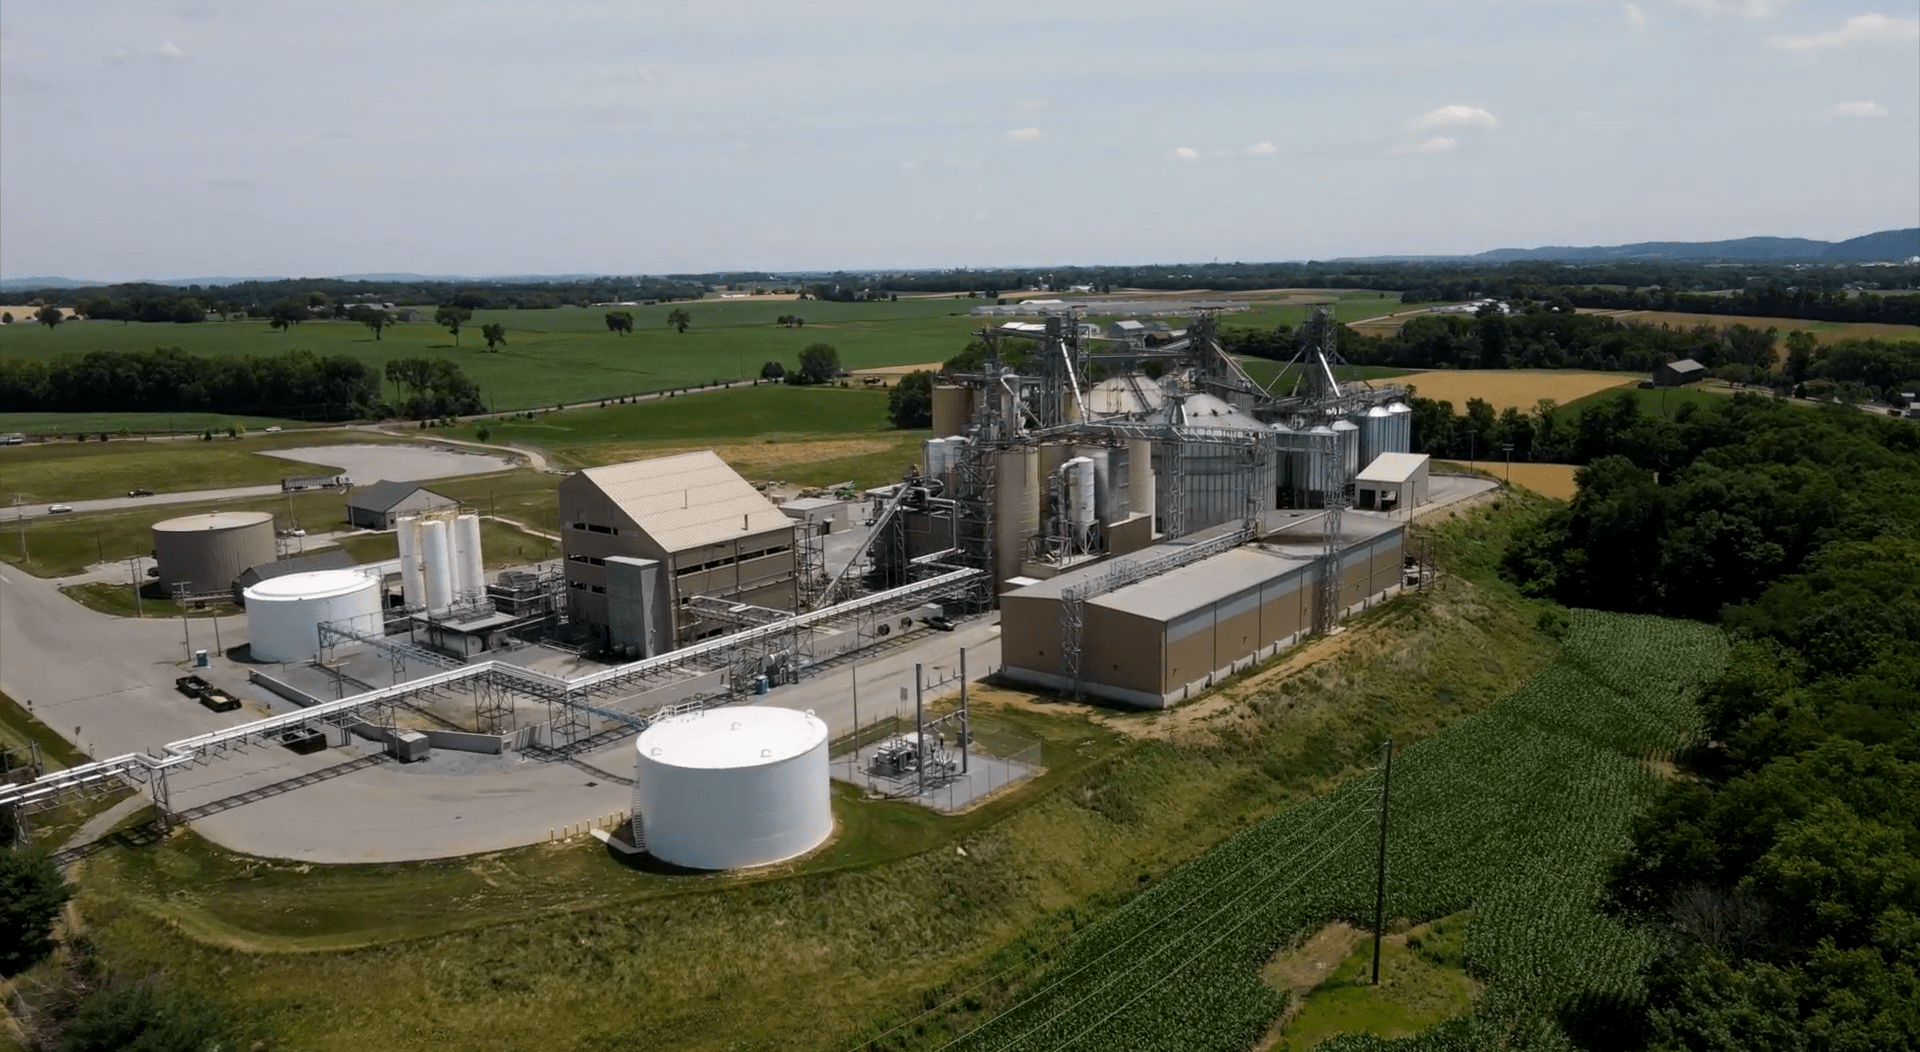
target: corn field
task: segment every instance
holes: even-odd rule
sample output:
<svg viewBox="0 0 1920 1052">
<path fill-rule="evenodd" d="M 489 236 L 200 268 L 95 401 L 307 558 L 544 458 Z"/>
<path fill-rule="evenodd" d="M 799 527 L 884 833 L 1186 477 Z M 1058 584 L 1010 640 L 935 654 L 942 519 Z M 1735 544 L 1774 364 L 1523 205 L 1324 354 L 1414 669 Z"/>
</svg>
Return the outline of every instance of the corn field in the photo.
<svg viewBox="0 0 1920 1052">
<path fill-rule="evenodd" d="M 1693 690 L 1725 662 L 1725 640 L 1711 625 L 1580 611 L 1561 659 L 1487 711 L 1409 748 L 1393 765 L 1388 854 L 1388 916 L 1420 921 L 1471 908 L 1466 967 L 1487 986 L 1472 1016 L 1450 1022 L 1395 1048 L 1570 1048 L 1566 1021 L 1633 996 L 1648 944 L 1594 908 L 1608 862 L 1624 845 L 1629 821 L 1659 789 L 1646 761 L 1668 755 L 1694 728 Z M 1260 966 L 1279 948 L 1336 918 L 1371 927 L 1379 772 L 1277 815 L 1177 871 L 1086 934 L 1009 1009 L 945 1047 L 968 1052 L 1241 1051 L 1254 1045 L 1286 1006 L 1287 996 L 1260 981 Z M 1373 1038 L 1347 1036 L 1321 1046 L 1349 1050 L 1385 1047 Z"/>
</svg>

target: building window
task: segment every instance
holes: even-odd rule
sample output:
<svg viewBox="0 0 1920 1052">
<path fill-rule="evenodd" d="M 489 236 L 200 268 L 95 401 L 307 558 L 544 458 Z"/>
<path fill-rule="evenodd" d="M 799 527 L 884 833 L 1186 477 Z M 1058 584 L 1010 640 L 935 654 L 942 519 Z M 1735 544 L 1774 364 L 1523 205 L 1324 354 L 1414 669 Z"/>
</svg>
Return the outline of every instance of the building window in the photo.
<svg viewBox="0 0 1920 1052">
<path fill-rule="evenodd" d="M 594 585 L 589 587 L 592 594 L 605 594 L 606 590 L 604 586 Z"/>
<path fill-rule="evenodd" d="M 569 584 L 571 588 L 578 590 L 584 590 L 587 586 L 583 581 L 570 581 Z"/>
</svg>

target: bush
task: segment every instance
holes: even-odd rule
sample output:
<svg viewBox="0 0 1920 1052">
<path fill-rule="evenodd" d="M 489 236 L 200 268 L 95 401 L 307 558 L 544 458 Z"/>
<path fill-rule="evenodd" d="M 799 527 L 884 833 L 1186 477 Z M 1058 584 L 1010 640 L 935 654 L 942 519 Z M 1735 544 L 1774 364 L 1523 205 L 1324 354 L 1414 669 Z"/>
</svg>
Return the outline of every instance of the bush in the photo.
<svg viewBox="0 0 1920 1052">
<path fill-rule="evenodd" d="M 55 921 L 73 892 L 49 854 L 43 850 L 7 848 L 0 851 L 0 977 L 10 978 L 30 968 L 52 952 Z"/>
<path fill-rule="evenodd" d="M 219 1012 L 213 1006 L 188 990 L 162 986 L 152 981 L 112 983 L 87 998 L 65 1028 L 57 1046 L 60 1052 L 207 1052 L 220 1047 L 225 1027 Z"/>
</svg>

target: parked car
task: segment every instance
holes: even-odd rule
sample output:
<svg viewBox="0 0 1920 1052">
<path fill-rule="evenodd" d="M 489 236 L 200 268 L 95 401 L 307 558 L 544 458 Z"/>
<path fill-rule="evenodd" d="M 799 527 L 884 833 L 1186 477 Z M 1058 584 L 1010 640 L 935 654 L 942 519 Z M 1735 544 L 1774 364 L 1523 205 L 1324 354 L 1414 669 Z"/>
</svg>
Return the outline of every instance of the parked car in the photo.
<svg viewBox="0 0 1920 1052">
<path fill-rule="evenodd" d="M 148 568 L 146 575 L 151 578 L 158 578 L 160 575 L 160 570 L 158 566 Z"/>
<path fill-rule="evenodd" d="M 949 618 L 943 615 L 934 615 L 923 619 L 927 627 L 938 631 L 949 632 L 954 631 L 956 626 Z"/>
<path fill-rule="evenodd" d="M 127 492 L 127 497 L 148 497 L 154 495 L 154 491 L 144 488 L 135 488 Z"/>
<path fill-rule="evenodd" d="M 279 426 L 270 426 L 264 429 L 265 433 L 278 433 L 283 429 Z"/>
<path fill-rule="evenodd" d="M 57 514 L 70 513 L 74 510 L 70 505 L 62 504 L 55 504 L 50 506 L 48 510 L 49 514 Z"/>
</svg>

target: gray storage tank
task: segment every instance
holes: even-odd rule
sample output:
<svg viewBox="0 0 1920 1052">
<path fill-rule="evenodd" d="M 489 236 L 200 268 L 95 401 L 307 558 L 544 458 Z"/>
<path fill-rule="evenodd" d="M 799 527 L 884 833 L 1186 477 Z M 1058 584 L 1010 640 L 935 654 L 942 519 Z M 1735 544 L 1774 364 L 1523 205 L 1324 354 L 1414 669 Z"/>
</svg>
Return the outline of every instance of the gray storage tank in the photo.
<svg viewBox="0 0 1920 1052">
<path fill-rule="evenodd" d="M 155 523 L 151 528 L 160 587 L 169 594 L 181 585 L 189 593 L 231 592 L 234 580 L 252 566 L 273 562 L 277 555 L 272 515 L 257 511 L 224 511 L 183 516 Z"/>
<path fill-rule="evenodd" d="M 1392 414 L 1384 406 L 1372 406 L 1358 421 L 1360 428 L 1360 465 L 1362 469 L 1369 465 L 1381 454 L 1390 451 L 1392 435 L 1395 424 Z"/>
<path fill-rule="evenodd" d="M 1393 422 L 1388 448 L 1381 452 L 1411 452 L 1411 435 L 1412 409 L 1404 403 L 1397 401 L 1388 405 L 1387 410 Z"/>
</svg>

